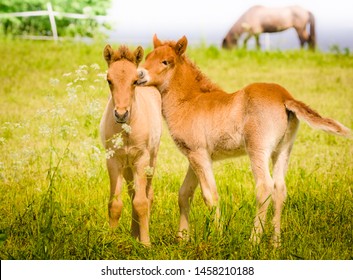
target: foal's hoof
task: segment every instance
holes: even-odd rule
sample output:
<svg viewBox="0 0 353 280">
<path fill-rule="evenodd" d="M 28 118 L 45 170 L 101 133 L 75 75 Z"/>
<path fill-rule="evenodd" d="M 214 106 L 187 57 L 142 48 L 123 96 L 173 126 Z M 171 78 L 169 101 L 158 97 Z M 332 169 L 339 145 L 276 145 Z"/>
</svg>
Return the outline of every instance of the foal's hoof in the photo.
<svg viewBox="0 0 353 280">
<path fill-rule="evenodd" d="M 274 248 L 280 248 L 281 246 L 281 240 L 280 236 L 276 235 L 273 235 L 271 243 Z"/>
<path fill-rule="evenodd" d="M 151 248 L 151 242 L 140 242 L 140 244 L 147 248 Z"/>
<path fill-rule="evenodd" d="M 178 243 L 185 242 L 189 241 L 189 235 L 187 231 L 188 230 L 182 230 L 184 231 L 180 231 L 177 233 L 176 240 Z"/>
<path fill-rule="evenodd" d="M 259 244 L 261 240 L 261 236 L 260 235 L 255 233 L 256 232 L 252 232 L 252 233 L 249 240 L 253 245 L 257 245 Z"/>
</svg>

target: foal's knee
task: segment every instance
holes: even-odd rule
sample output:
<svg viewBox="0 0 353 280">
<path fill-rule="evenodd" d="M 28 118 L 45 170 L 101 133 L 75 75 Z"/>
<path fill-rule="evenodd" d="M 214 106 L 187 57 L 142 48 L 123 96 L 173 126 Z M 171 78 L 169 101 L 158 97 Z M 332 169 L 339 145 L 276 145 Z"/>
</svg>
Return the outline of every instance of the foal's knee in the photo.
<svg viewBox="0 0 353 280">
<path fill-rule="evenodd" d="M 123 201 L 122 203 L 121 199 L 117 199 L 113 198 L 109 203 L 108 205 L 109 217 L 110 226 L 112 227 L 116 227 L 118 225 L 118 221 L 120 218 L 123 206 Z"/>
<path fill-rule="evenodd" d="M 142 198 L 144 199 L 139 198 L 135 198 L 133 201 L 133 207 L 139 219 L 140 218 L 145 217 L 149 212 L 149 202 L 147 198 Z"/>
<path fill-rule="evenodd" d="M 256 198 L 259 204 L 263 204 L 267 201 L 269 200 L 273 193 L 274 187 L 274 183 L 270 180 L 266 181 L 257 183 L 256 188 L 257 189 Z"/>
<path fill-rule="evenodd" d="M 216 192 L 208 191 L 204 191 L 204 189 L 202 193 L 203 199 L 205 203 L 209 209 L 217 208 L 219 199 L 218 193 Z"/>
<path fill-rule="evenodd" d="M 287 196 L 287 191 L 286 186 L 284 181 L 277 181 L 276 183 L 275 181 L 273 196 L 274 201 L 284 202 Z"/>
</svg>

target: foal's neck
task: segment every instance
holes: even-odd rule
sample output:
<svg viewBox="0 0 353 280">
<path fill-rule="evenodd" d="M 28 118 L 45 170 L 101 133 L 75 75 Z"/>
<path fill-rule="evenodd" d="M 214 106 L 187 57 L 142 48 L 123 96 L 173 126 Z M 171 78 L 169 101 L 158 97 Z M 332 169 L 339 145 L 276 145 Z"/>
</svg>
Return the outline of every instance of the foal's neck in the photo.
<svg viewBox="0 0 353 280">
<path fill-rule="evenodd" d="M 182 99 L 189 99 L 201 94 L 210 93 L 214 91 L 222 91 L 222 89 L 211 81 L 207 76 L 203 74 L 199 68 L 186 57 L 183 57 L 182 63 L 178 64 L 175 71 L 170 84 L 169 91 L 176 91 L 172 94 Z"/>
</svg>

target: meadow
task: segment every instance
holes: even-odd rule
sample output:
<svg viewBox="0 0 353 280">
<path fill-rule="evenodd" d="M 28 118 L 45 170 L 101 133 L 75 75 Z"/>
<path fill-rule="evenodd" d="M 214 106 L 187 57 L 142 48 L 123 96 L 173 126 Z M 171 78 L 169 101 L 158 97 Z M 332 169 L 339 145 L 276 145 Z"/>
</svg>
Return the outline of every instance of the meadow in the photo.
<svg viewBox="0 0 353 280">
<path fill-rule="evenodd" d="M 247 156 L 214 163 L 214 171 L 220 195 L 222 232 L 216 228 L 198 190 L 191 211 L 191 239 L 187 242 L 177 243 L 175 238 L 178 227 L 179 211 L 177 201 L 178 191 L 187 169 L 187 160 L 176 148 L 165 125 L 154 180 L 154 202 L 150 223 L 151 248 L 145 248 L 130 237 L 131 205 L 125 188 L 123 214 L 118 228 L 112 231 L 108 224 L 107 209 L 109 186 L 105 163 L 106 152 L 101 145 L 99 135 L 99 122 L 110 91 L 105 79 L 106 66 L 102 53 L 105 43 L 84 44 L 69 42 L 41 42 L 10 40 L 3 39 L 0 43 L 1 62 L 0 71 L 0 259 L 158 259 L 167 260 L 202 259 L 353 259 L 353 149 L 352 140 L 333 136 L 301 124 L 293 150 L 287 176 L 288 198 L 282 215 L 282 246 L 276 249 L 270 243 L 270 230 L 256 247 L 248 241 L 255 213 L 254 183 Z M 353 56 L 349 54 L 296 51 L 247 52 L 243 50 L 225 51 L 213 46 L 201 46 L 188 48 L 187 53 L 210 78 L 230 93 L 252 82 L 275 82 L 284 86 L 298 99 L 308 104 L 325 116 L 334 118 L 353 129 Z"/>
</svg>

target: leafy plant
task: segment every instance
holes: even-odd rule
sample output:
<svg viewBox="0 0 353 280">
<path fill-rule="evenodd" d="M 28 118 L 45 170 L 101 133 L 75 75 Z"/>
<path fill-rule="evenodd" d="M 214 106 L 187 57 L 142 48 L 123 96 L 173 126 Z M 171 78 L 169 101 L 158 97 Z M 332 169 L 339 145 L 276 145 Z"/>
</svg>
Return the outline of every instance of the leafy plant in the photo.
<svg viewBox="0 0 353 280">
<path fill-rule="evenodd" d="M 37 16 L 35 17 L 8 17 L 0 18 L 0 24 L 3 34 L 8 35 L 43 35 L 48 36 L 52 35 L 50 22 L 48 16 Z M 103 0 L 99 1 L 89 0 L 51 0 L 54 11 L 60 12 L 86 14 L 90 16 L 101 15 L 105 15 L 107 10 L 110 6 L 111 0 Z M 59 36 L 82 36 L 93 37 L 99 30 L 100 26 L 95 19 L 91 18 L 85 19 L 75 19 L 63 17 L 56 17 L 57 32 Z M 0 3 L 0 13 L 6 13 L 32 11 L 47 10 L 47 4 L 48 0 L 29 0 L 25 1 L 21 0 L 2 0 Z M 107 24 L 104 27 L 109 28 Z"/>
</svg>

